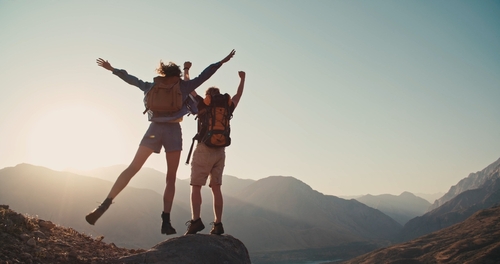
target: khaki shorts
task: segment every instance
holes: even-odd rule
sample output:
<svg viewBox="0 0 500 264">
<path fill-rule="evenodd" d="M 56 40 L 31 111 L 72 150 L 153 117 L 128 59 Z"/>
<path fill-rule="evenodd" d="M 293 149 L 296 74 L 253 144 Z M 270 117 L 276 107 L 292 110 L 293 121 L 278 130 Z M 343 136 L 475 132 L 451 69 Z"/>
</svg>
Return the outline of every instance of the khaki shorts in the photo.
<svg viewBox="0 0 500 264">
<path fill-rule="evenodd" d="M 225 164 L 225 148 L 212 148 L 208 147 L 203 143 L 198 143 L 193 153 L 191 165 L 191 180 L 190 184 L 195 185 L 204 186 L 209 176 L 210 176 L 209 186 L 222 184 L 222 176 Z"/>
</svg>

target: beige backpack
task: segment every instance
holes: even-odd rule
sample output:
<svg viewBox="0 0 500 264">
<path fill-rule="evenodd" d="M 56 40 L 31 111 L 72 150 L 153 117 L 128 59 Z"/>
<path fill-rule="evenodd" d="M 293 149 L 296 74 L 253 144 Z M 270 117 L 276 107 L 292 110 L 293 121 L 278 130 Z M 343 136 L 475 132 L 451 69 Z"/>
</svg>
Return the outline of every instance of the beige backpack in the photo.
<svg viewBox="0 0 500 264">
<path fill-rule="evenodd" d="M 143 114 L 144 114 L 148 111 L 152 111 L 156 115 L 167 116 L 177 112 L 182 108 L 183 102 L 182 97 L 182 93 L 180 89 L 180 77 L 161 77 L 159 76 L 154 78 L 154 85 L 146 94 L 144 99 L 144 103 L 146 108 Z"/>
</svg>

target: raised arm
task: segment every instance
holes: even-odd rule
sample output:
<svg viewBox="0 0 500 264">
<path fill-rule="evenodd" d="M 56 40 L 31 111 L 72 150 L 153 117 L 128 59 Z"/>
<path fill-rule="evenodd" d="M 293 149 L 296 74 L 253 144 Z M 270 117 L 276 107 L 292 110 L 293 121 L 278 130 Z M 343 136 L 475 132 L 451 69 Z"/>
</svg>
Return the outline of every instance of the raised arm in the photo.
<svg viewBox="0 0 500 264">
<path fill-rule="evenodd" d="M 123 80 L 131 85 L 138 87 L 140 89 L 145 92 L 151 87 L 151 83 L 142 81 L 136 77 L 129 74 L 124 70 L 116 69 L 113 67 L 111 65 L 108 61 L 101 58 L 98 58 L 96 61 L 98 66 L 100 66 L 110 71 L 117 76 Z"/>
<path fill-rule="evenodd" d="M 183 80 L 186 81 L 190 80 L 189 73 L 189 69 L 191 68 L 192 64 L 191 62 L 187 61 L 184 64 L 183 73 L 184 77 Z M 196 97 L 197 95 L 197 94 L 194 89 L 190 94 L 192 95 L 190 96 Z"/>
<path fill-rule="evenodd" d="M 240 82 L 236 93 L 233 97 L 232 100 L 236 108 L 241 98 L 244 88 L 244 86 L 246 74 L 244 71 L 239 71 L 238 74 L 240 78 Z"/>
<path fill-rule="evenodd" d="M 225 58 L 220 61 L 221 64 L 223 64 L 227 62 L 234 56 L 235 52 L 234 48 Z"/>
<path fill-rule="evenodd" d="M 98 58 L 96 61 L 98 66 L 100 66 L 110 71 L 113 71 L 114 69 L 108 61 L 101 58 Z"/>
<path fill-rule="evenodd" d="M 214 63 L 210 65 L 204 70 L 203 70 L 199 76 L 186 82 L 186 86 L 187 92 L 191 92 L 202 84 L 212 76 L 223 64 L 227 62 L 234 56 L 235 52 L 234 48 L 227 56 L 218 62 Z"/>
<path fill-rule="evenodd" d="M 187 60 L 184 64 L 184 69 L 183 67 L 184 75 L 184 81 L 186 81 L 190 80 L 189 74 L 189 70 L 192 65 L 192 63 L 188 61 Z"/>
</svg>

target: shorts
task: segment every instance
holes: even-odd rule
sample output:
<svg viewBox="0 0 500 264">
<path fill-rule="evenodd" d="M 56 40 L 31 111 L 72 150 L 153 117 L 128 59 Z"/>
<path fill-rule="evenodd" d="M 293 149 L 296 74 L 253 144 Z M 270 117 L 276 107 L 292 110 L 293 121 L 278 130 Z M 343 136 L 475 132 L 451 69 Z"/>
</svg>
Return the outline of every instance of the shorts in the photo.
<svg viewBox="0 0 500 264">
<path fill-rule="evenodd" d="M 166 123 L 168 122 L 161 123 L 151 122 L 149 127 L 140 143 L 140 146 L 144 146 L 150 148 L 156 153 L 160 153 L 162 146 L 165 148 L 165 152 L 182 151 L 182 133 L 180 123 Z"/>
<path fill-rule="evenodd" d="M 193 153 L 193 156 L 191 164 L 191 180 L 190 184 L 195 185 L 204 186 L 206 183 L 208 177 L 210 176 L 209 186 L 222 184 L 222 176 L 225 164 L 225 147 L 217 148 L 212 148 L 208 147 L 203 143 L 198 143 Z"/>
</svg>

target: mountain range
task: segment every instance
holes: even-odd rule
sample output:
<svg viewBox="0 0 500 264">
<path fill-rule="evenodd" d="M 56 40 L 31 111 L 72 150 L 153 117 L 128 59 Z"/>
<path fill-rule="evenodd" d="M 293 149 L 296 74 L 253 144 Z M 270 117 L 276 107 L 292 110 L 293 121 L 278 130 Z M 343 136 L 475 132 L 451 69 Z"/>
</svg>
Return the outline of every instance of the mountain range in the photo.
<svg viewBox="0 0 500 264">
<path fill-rule="evenodd" d="M 500 204 L 500 159 L 481 171 L 470 175 L 451 188 L 446 195 L 436 201 L 446 202 L 424 214 L 430 203 L 410 193 L 405 192 L 398 196 L 390 195 L 366 196 L 348 200 L 317 192 L 303 182 L 293 177 L 273 176 L 258 180 L 246 180 L 231 176 L 224 176 L 224 224 L 227 233 L 241 240 L 249 250 L 253 263 L 271 263 L 295 261 L 306 256 L 308 260 L 349 259 L 382 247 L 392 247 L 394 243 L 417 240 L 433 232 L 439 232 L 462 222 L 481 210 L 486 210 Z M 63 226 L 69 226 L 80 232 L 97 237 L 103 236 L 105 241 L 112 242 L 121 247 L 142 249 L 151 247 L 168 238 L 180 236 L 184 233 L 183 223 L 190 219 L 189 190 L 189 180 L 177 179 L 175 200 L 172 210 L 172 223 L 177 230 L 177 235 L 167 237 L 159 233 L 163 188 L 164 174 L 155 170 L 145 168 L 135 177 L 144 177 L 139 181 L 132 181 L 114 201 L 107 213 L 93 226 L 88 225 L 83 217 L 102 201 L 119 173 L 123 170 L 123 166 L 114 166 L 84 173 L 62 172 L 28 164 L 20 164 L 14 167 L 8 167 L 0 170 L 0 204 L 8 204 L 16 211 L 41 217 Z M 206 186 L 203 190 L 202 217 L 207 224 L 213 218 L 210 189 Z M 403 225 L 404 217 L 412 214 L 416 216 Z"/>
<path fill-rule="evenodd" d="M 498 263 L 500 259 L 500 215 L 500 206 L 496 206 L 478 211 L 464 221 L 432 233 L 419 237 L 407 242 L 394 245 L 371 252 L 341 263 L 343 264 L 366 264 L 383 263 L 400 264 L 456 263 L 482 264 L 491 263 Z"/>
<path fill-rule="evenodd" d="M 487 181 L 492 177 L 494 171 L 497 170 L 500 165 L 500 158 L 492 163 L 482 170 L 474 173 L 470 173 L 467 177 L 459 181 L 456 185 L 452 186 L 448 192 L 442 197 L 436 200 L 429 209 L 428 211 L 432 211 L 458 195 L 463 192 L 468 190 L 480 188 Z"/>
<path fill-rule="evenodd" d="M 478 211 L 484 209 L 492 207 L 500 202 L 500 163 L 497 161 L 484 170 L 482 176 L 471 180 L 470 176 L 465 180 L 461 180 L 458 185 L 452 187 L 449 193 L 455 193 L 458 188 L 464 190 L 440 206 L 425 214 L 411 220 L 403 227 L 398 241 L 405 241 L 445 228 L 463 221 Z M 460 184 L 466 183 L 467 186 L 477 186 L 477 188 L 469 189 Z"/>
<path fill-rule="evenodd" d="M 378 195 L 366 195 L 355 199 L 371 207 L 379 210 L 392 218 L 402 225 L 405 225 L 409 220 L 422 215 L 426 213 L 428 209 L 431 204 L 426 200 L 408 192 L 404 192 L 397 196 L 388 194 Z"/>
<path fill-rule="evenodd" d="M 230 190 L 234 185 L 238 195 L 224 195 L 224 214 L 223 221 L 227 233 L 241 240 L 253 256 L 264 256 L 271 253 L 299 250 L 312 250 L 323 249 L 327 252 L 343 249 L 348 245 L 355 245 L 354 251 L 359 255 L 359 247 L 365 253 L 374 248 L 390 244 L 392 239 L 402 227 L 396 221 L 379 211 L 354 200 L 347 200 L 317 192 L 306 184 L 292 177 L 271 176 L 257 181 L 251 181 L 228 177 L 222 187 Z M 112 185 L 110 181 L 68 172 L 54 171 L 47 168 L 25 164 L 20 164 L 14 167 L 8 167 L 0 170 L 0 203 L 9 205 L 13 210 L 42 218 L 63 226 L 71 227 L 78 231 L 95 237 L 104 236 L 104 241 L 114 243 L 118 246 L 129 248 L 149 248 L 168 238 L 182 235 L 185 230 L 184 223 L 190 219 L 189 184 L 187 180 L 178 180 L 176 184 L 176 198 L 171 212 L 173 225 L 177 230 L 178 235 L 166 237 L 160 234 L 162 197 L 158 192 L 162 189 L 154 190 L 129 186 L 118 195 L 109 209 L 93 227 L 84 221 L 84 216 L 93 209 L 104 199 Z M 207 224 L 213 219 L 209 189 L 205 187 L 202 217 Z M 157 178 L 163 182 L 164 174 L 158 174 Z"/>
</svg>

